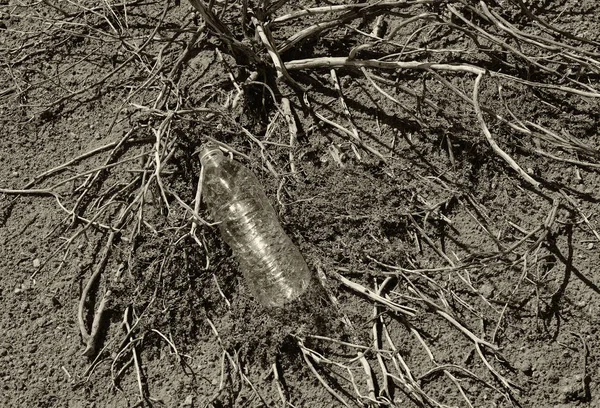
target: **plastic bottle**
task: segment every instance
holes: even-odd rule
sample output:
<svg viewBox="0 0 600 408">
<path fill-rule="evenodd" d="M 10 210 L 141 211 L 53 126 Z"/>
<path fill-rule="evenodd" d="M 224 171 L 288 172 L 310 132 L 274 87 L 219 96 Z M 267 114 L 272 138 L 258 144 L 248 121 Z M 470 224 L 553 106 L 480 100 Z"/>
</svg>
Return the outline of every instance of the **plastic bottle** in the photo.
<svg viewBox="0 0 600 408">
<path fill-rule="evenodd" d="M 257 178 L 247 169 L 237 161 L 226 158 L 218 148 L 213 146 L 204 146 L 200 152 L 200 159 L 204 170 L 203 193 L 204 200 L 215 222 L 219 222 L 219 229 L 224 240 L 231 248 L 239 263 L 246 282 L 256 299 L 264 305 L 278 307 L 301 296 L 307 288 L 311 279 L 311 274 L 305 261 L 298 249 L 284 231 Z"/>
</svg>

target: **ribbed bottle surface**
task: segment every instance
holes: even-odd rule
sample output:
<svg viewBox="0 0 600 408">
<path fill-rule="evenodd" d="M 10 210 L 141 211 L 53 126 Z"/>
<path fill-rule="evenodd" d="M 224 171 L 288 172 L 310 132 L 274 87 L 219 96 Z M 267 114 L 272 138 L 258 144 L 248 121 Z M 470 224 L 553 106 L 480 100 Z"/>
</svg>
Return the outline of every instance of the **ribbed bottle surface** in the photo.
<svg viewBox="0 0 600 408">
<path fill-rule="evenodd" d="M 300 252 L 287 235 L 280 224 L 276 213 L 270 204 L 255 176 L 238 162 L 225 158 L 218 149 L 207 147 L 202 150 L 200 154 L 204 170 L 203 197 L 215 221 L 220 222 L 219 226 L 223 239 L 231 248 L 238 261 L 247 284 L 258 301 L 267 306 L 280 306 L 302 295 L 309 285 L 311 275 L 306 263 Z"/>
</svg>

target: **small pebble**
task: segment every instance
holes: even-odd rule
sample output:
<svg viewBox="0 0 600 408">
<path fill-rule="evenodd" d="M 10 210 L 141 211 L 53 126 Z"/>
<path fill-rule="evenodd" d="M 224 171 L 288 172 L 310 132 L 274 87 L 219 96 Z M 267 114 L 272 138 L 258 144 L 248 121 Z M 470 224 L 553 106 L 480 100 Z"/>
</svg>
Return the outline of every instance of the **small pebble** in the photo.
<svg viewBox="0 0 600 408">
<path fill-rule="evenodd" d="M 485 298 L 489 298 L 493 296 L 495 290 L 494 286 L 490 283 L 484 283 L 479 289 L 480 294 L 484 296 Z"/>
<path fill-rule="evenodd" d="M 571 401 L 578 399 L 584 395 L 585 389 L 583 382 L 583 377 L 580 373 L 571 377 L 563 378 L 560 381 L 561 386 L 559 388 L 562 395 L 563 402 Z"/>
<path fill-rule="evenodd" d="M 524 360 L 515 368 L 518 368 L 520 371 L 529 376 L 533 373 L 533 369 L 532 364 L 529 360 Z"/>
<path fill-rule="evenodd" d="M 587 248 L 589 250 L 593 249 L 594 247 L 594 243 L 590 243 L 592 242 L 588 243 Z"/>
<path fill-rule="evenodd" d="M 62 305 L 58 298 L 57 298 L 54 296 L 51 298 L 52 304 L 55 308 L 60 308 Z"/>
<path fill-rule="evenodd" d="M 182 406 L 186 408 L 191 408 L 193 405 L 193 395 L 188 395 L 185 400 Z"/>
<path fill-rule="evenodd" d="M 33 267 L 35 268 L 39 268 L 41 264 L 41 261 L 37 258 L 36 257 L 33 261 Z"/>
</svg>

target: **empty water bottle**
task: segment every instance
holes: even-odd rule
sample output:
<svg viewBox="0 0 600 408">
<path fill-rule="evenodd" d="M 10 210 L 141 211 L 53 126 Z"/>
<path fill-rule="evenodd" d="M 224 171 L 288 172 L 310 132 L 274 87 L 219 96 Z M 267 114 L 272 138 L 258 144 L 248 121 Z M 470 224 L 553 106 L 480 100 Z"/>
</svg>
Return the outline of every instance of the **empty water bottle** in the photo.
<svg viewBox="0 0 600 408">
<path fill-rule="evenodd" d="M 204 170 L 203 193 L 204 200 L 215 222 L 219 222 L 219 229 L 224 240 L 231 248 L 238 261 L 246 282 L 256 299 L 265 306 L 280 306 L 299 297 L 306 291 L 311 279 L 311 274 L 304 259 L 298 249 L 284 231 L 257 178 L 239 162 L 225 157 L 216 146 L 204 146 L 200 152 L 200 159 Z"/>
</svg>

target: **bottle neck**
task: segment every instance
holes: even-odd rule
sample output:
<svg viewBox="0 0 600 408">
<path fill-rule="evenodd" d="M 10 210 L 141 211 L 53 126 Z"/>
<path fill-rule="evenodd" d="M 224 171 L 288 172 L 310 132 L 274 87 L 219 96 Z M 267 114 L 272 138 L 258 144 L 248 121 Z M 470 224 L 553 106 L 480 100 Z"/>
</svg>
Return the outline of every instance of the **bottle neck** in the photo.
<svg viewBox="0 0 600 408">
<path fill-rule="evenodd" d="M 205 146 L 200 150 L 199 156 L 201 163 L 204 168 L 216 166 L 220 162 L 224 159 L 224 155 L 218 147 L 210 146 Z"/>
</svg>

